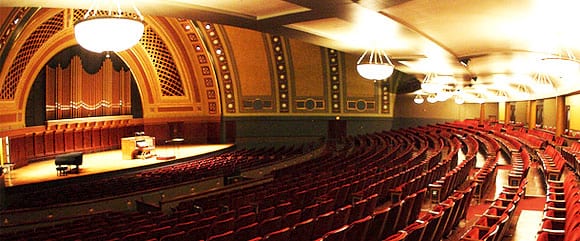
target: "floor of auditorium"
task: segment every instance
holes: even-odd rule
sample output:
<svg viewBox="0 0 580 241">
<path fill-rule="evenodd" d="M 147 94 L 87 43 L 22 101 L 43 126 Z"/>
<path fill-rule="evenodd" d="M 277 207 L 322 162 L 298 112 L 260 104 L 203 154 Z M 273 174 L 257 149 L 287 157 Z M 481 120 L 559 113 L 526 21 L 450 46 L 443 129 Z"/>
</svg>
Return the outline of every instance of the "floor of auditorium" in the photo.
<svg viewBox="0 0 580 241">
<path fill-rule="evenodd" d="M 83 161 L 78 173 L 72 173 L 65 175 L 57 175 L 57 173 L 54 159 L 49 159 L 42 161 L 34 162 L 20 168 L 12 170 L 5 175 L 5 183 L 7 187 L 43 182 L 76 177 L 119 170 L 158 164 L 164 162 L 174 162 L 226 149 L 232 146 L 232 144 L 211 144 L 201 145 L 181 144 L 179 145 L 172 145 L 156 146 L 155 150 L 152 152 L 153 156 L 145 159 L 140 159 L 124 160 L 120 149 L 83 154 Z M 156 158 L 159 157 L 170 157 L 172 156 L 176 158 Z"/>
</svg>

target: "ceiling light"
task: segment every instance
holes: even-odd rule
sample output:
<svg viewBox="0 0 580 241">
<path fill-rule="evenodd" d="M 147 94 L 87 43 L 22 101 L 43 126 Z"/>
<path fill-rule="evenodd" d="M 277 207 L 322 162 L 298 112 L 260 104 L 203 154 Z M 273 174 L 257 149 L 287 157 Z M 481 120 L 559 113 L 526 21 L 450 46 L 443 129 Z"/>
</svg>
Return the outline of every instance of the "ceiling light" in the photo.
<svg viewBox="0 0 580 241">
<path fill-rule="evenodd" d="M 443 85 L 439 83 L 436 82 L 437 75 L 432 73 L 428 73 L 424 78 L 421 84 L 421 90 L 422 88 L 423 92 L 430 93 L 437 93 L 443 90 Z"/>
<path fill-rule="evenodd" d="M 465 101 L 463 97 L 464 96 L 458 95 L 457 94 L 454 98 L 454 101 L 455 103 L 460 105 L 464 103 Z"/>
<path fill-rule="evenodd" d="M 438 102 L 437 101 L 437 99 L 436 94 L 429 94 L 427 98 L 427 102 L 432 103 Z"/>
<path fill-rule="evenodd" d="M 459 88 L 455 90 L 454 98 L 454 102 L 457 104 L 462 104 L 466 101 L 465 100 L 463 96 L 463 92 L 461 88 Z"/>
<path fill-rule="evenodd" d="M 372 80 L 382 80 L 386 79 L 391 76 L 394 70 L 394 66 L 391 61 L 386 54 L 384 50 L 378 49 L 374 49 L 370 50 L 366 50 L 361 56 L 357 62 L 357 72 L 364 78 Z"/>
<path fill-rule="evenodd" d="M 453 93 L 447 90 L 443 90 L 439 92 L 438 92 L 436 96 L 437 101 L 443 102 L 447 100 L 453 96 Z"/>
<path fill-rule="evenodd" d="M 134 7 L 138 19 L 129 17 L 121 11 L 119 0 L 113 0 L 115 11 L 111 10 L 111 5 L 108 11 L 98 11 L 95 0 L 82 20 L 78 21 L 74 26 L 75 37 L 78 43 L 84 48 L 90 51 L 99 53 L 107 51 L 119 52 L 130 48 L 139 42 L 144 30 L 143 18 L 139 11 Z"/>
<path fill-rule="evenodd" d="M 414 99 L 414 103 L 419 104 L 425 103 L 424 102 L 424 98 L 419 94 L 417 94 Z"/>
</svg>

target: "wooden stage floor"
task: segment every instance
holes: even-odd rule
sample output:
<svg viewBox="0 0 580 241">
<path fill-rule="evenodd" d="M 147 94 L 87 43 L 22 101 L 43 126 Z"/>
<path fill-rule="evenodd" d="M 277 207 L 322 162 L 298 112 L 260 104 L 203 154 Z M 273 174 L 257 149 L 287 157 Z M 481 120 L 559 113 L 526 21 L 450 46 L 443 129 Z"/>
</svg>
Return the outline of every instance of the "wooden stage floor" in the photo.
<svg viewBox="0 0 580 241">
<path fill-rule="evenodd" d="M 163 162 L 173 162 L 180 159 L 190 158 L 222 150 L 233 146 L 233 144 L 192 145 L 181 144 L 175 146 L 171 145 L 157 146 L 153 153 L 159 156 L 175 156 L 175 159 L 165 160 L 158 160 L 155 156 L 147 159 L 122 160 L 122 156 L 121 149 L 111 150 L 107 151 L 83 154 L 83 161 L 78 174 L 69 174 L 65 176 L 58 176 L 55 164 L 53 159 L 31 163 L 26 166 L 13 170 L 6 174 L 4 178 L 6 187 L 36 183 L 76 177 L 113 171 L 156 164 Z"/>
</svg>

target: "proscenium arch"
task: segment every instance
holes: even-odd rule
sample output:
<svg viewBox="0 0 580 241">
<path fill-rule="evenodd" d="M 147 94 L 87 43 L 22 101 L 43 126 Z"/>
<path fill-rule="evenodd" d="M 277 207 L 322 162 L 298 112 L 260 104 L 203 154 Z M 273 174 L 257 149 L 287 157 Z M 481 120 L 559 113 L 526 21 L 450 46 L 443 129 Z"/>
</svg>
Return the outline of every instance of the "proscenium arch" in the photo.
<svg viewBox="0 0 580 241">
<path fill-rule="evenodd" d="M 38 74 L 55 55 L 67 48 L 78 44 L 74 37 L 74 30 L 71 23 L 65 19 L 63 25 L 63 29 L 51 36 L 34 54 L 29 61 L 28 65 L 24 69 L 17 87 L 14 98 L 11 102 L 14 106 L 11 111 L 16 111 L 20 116 L 25 116 L 26 107 L 31 88 Z M 160 103 L 167 105 L 172 103 L 163 103 L 160 99 L 161 93 L 156 70 L 152 63 L 149 55 L 143 46 L 139 44 L 128 50 L 116 53 L 129 68 L 137 85 L 143 109 L 143 117 L 163 117 L 164 113 L 156 113 L 156 108 Z M 200 77 L 201 69 L 194 60 L 183 47 L 186 43 L 172 47 L 171 55 L 178 61 L 185 61 L 189 64 L 179 65 L 179 72 L 186 72 L 185 77 L 181 76 L 185 86 L 197 85 L 200 97 L 198 108 L 202 115 L 207 115 L 208 98 L 205 94 L 204 86 L 207 76 Z M 75 10 L 43 9 L 28 22 L 26 34 L 20 36 L 20 44 L 15 46 L 8 55 L 13 57 L 7 61 L 14 61 L 22 45 L 34 30 L 47 19 L 63 11 L 73 11 Z M 180 33 L 178 28 L 174 28 L 172 33 L 159 33 L 164 40 L 178 36 L 183 37 L 184 33 Z M 159 26 L 155 19 L 147 19 L 152 26 Z M 24 125 L 25 119 L 19 119 L 13 124 Z M 214 85 L 218 85 L 216 75 L 212 74 Z M 217 102 L 221 99 L 218 91 Z M 196 81 L 196 83 L 187 83 L 187 81 Z M 187 97 L 193 100 L 193 95 Z M 205 54 L 209 54 L 204 47 Z M 215 68 L 212 63 L 210 68 Z M 182 100 L 182 104 L 188 105 Z M 192 95 L 190 90 L 189 95 Z"/>
</svg>

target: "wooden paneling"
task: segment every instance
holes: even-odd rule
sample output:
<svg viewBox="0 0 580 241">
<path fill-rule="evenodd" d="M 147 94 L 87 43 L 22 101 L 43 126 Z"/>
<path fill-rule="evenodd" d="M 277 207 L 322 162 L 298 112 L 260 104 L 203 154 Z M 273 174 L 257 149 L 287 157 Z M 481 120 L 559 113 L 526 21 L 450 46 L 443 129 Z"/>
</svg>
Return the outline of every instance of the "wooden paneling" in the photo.
<svg viewBox="0 0 580 241">
<path fill-rule="evenodd" d="M 13 134 L 9 132 L 0 133 L 9 137 L 10 145 L 10 160 L 15 164 L 15 168 L 24 166 L 31 162 L 53 158 L 57 155 L 75 151 L 81 151 L 86 153 L 120 148 L 121 138 L 134 136 L 136 131 L 145 131 L 147 135 L 154 137 L 158 144 L 164 144 L 168 140 L 178 137 L 184 137 L 186 143 L 219 143 L 219 122 L 209 124 L 204 121 L 165 120 L 157 123 L 150 123 L 145 126 L 141 121 L 123 120 L 109 120 L 103 121 L 76 123 L 64 123 L 48 125 L 44 130 L 36 127 L 27 132 L 15 130 Z"/>
<path fill-rule="evenodd" d="M 55 154 L 55 130 L 46 130 L 44 133 L 43 138 L 44 136 L 44 153 L 49 156 Z"/>
<path fill-rule="evenodd" d="M 35 132 L 34 134 L 33 132 L 34 140 L 34 154 L 35 158 L 40 158 L 45 156 L 46 155 L 45 151 L 44 138 L 44 133 L 46 132 Z"/>
</svg>

